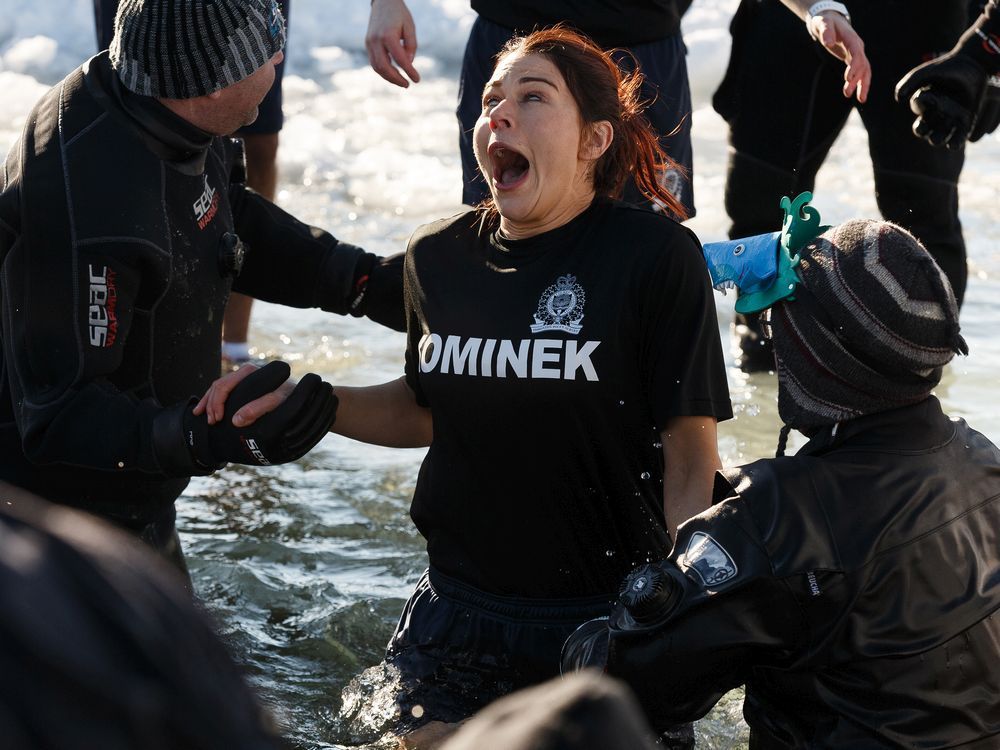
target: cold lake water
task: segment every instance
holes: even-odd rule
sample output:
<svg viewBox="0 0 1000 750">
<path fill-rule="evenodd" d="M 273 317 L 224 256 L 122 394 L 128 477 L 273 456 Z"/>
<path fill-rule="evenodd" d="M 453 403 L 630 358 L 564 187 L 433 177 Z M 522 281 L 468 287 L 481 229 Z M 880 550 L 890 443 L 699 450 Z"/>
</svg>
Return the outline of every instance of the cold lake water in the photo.
<svg viewBox="0 0 1000 750">
<path fill-rule="evenodd" d="M 194 480 L 178 504 L 180 529 L 197 593 L 214 614 L 229 645 L 298 748 L 354 747 L 374 742 L 385 707 L 374 684 L 347 695 L 357 706 L 349 722 L 338 719 L 342 692 L 352 678 L 378 662 L 403 603 L 427 563 L 423 543 L 408 517 L 408 505 L 424 450 L 385 450 L 329 435 L 310 455 L 295 464 L 262 470 L 234 465 L 209 478 Z M 368 67 L 362 44 L 369 3 L 356 0 L 293 0 L 285 89 L 286 124 L 281 136 L 279 205 L 347 241 L 384 254 L 404 250 L 408 234 L 420 224 L 461 211 L 455 104 L 460 57 L 472 14 L 462 0 L 418 0 L 412 3 L 421 47 L 416 63 L 425 80 L 405 91 L 383 82 Z M 969 147 L 961 187 L 961 217 L 968 246 L 970 276 L 961 325 L 972 352 L 948 368 L 937 393 L 948 411 L 1000 442 L 1000 337 L 995 335 L 1000 311 L 1000 137 L 996 133 Z M 0 17 L 0 150 L 12 144 L 30 107 L 46 88 L 94 51 L 89 0 L 6 0 L 15 10 Z M 360 385 L 387 381 L 401 375 L 404 337 L 363 320 L 256 304 L 250 342 L 260 356 L 285 358 L 298 376 L 313 370 L 334 384 Z M 706 242 L 725 238 L 727 222 L 722 203 L 727 154 L 726 127 L 708 103 L 726 65 L 733 0 L 696 0 L 684 23 L 694 99 L 695 191 L 699 214 L 688 225 Z M 717 306 L 736 418 L 720 425 L 720 451 L 726 465 L 773 455 L 778 433 L 775 377 L 768 374 L 746 376 L 734 365 L 733 296 L 718 296 Z M 827 223 L 877 215 L 865 132 L 854 114 L 820 174 L 814 202 Z M 699 725 L 700 748 L 737 748 L 746 743 L 736 694 Z"/>
</svg>

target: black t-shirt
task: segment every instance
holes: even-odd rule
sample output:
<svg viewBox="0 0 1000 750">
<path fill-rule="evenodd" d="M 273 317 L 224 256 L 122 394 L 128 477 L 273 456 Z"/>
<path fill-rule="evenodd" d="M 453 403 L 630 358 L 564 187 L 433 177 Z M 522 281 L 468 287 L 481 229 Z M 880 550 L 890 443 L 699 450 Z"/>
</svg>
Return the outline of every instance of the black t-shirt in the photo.
<svg viewBox="0 0 1000 750">
<path fill-rule="evenodd" d="M 539 598 L 562 598 L 611 593 L 634 564 L 659 557 L 670 549 L 662 511 L 662 452 L 659 433 L 671 417 L 685 415 L 732 416 L 711 288 L 698 242 L 687 229 L 653 212 L 600 200 L 573 221 L 553 231 L 522 241 L 502 240 L 481 212 L 472 211 L 417 229 L 408 248 L 404 280 L 409 319 L 406 379 L 420 404 L 432 408 L 435 435 L 419 476 L 410 514 L 427 541 L 431 564 L 446 574 L 491 593 Z"/>
<path fill-rule="evenodd" d="M 544 26 L 565 22 L 580 30 L 605 47 L 628 46 L 663 39 L 679 32 L 681 16 L 690 4 L 690 0 L 597 0 L 546 0 L 542 2 L 528 2 L 524 0 L 472 0 L 471 7 L 479 15 L 497 24 L 522 32 L 530 32 L 537 26 Z"/>
</svg>

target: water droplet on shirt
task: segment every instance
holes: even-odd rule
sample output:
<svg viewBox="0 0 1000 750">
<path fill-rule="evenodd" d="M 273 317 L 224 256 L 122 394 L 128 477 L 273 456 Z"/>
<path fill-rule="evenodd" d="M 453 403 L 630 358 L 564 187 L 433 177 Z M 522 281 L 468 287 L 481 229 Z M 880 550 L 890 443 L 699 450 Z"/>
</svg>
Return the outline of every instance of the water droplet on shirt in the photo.
<svg viewBox="0 0 1000 750">
<path fill-rule="evenodd" d="M 620 406 L 624 406 L 625 402 L 624 400 L 620 400 L 619 403 Z"/>
<path fill-rule="evenodd" d="M 606 550 L 606 556 L 610 558 L 614 556 L 614 550 L 610 549 Z"/>
<path fill-rule="evenodd" d="M 640 478 L 646 480 L 650 478 L 651 476 L 650 472 L 642 472 L 640 476 Z"/>
</svg>

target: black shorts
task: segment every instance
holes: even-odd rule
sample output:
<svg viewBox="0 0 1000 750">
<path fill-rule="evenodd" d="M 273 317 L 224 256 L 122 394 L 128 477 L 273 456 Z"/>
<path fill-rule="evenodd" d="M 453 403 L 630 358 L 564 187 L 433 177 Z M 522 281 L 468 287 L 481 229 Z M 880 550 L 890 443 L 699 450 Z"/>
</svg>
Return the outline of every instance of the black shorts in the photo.
<svg viewBox="0 0 1000 750">
<path fill-rule="evenodd" d="M 285 61 L 275 67 L 275 79 L 271 88 L 260 105 L 257 119 L 251 124 L 238 131 L 237 135 L 273 134 L 278 133 L 283 125 L 282 94 L 282 81 Z M 93 0 L 98 49 L 103 50 L 109 47 L 114 33 L 114 20 L 120 0 Z M 278 0 L 286 22 L 286 40 L 291 0 Z M 286 59 L 288 52 L 288 45 L 286 41 L 285 50 Z"/>
<path fill-rule="evenodd" d="M 686 65 L 686 49 L 680 33 L 661 40 L 633 46 L 629 49 L 646 77 L 640 94 L 643 100 L 652 102 L 646 113 L 666 152 L 682 169 L 666 176 L 668 187 L 684 206 L 691 217 L 695 214 L 692 179 L 691 100 Z M 474 127 L 482 110 L 482 92 L 492 74 L 496 55 L 514 35 L 514 30 L 478 17 L 470 32 L 463 59 L 457 113 L 460 131 L 459 141 L 463 172 L 463 204 L 476 205 L 489 196 L 488 188 L 479 171 L 473 149 Z M 626 188 L 624 200 L 635 203 L 644 201 L 631 183 Z M 632 61 L 628 54 L 620 53 L 615 56 L 622 68 L 631 69 Z"/>
<path fill-rule="evenodd" d="M 423 575 L 409 599 L 387 649 L 386 663 L 400 672 L 397 699 L 401 717 L 399 731 L 409 731 L 429 721 L 459 722 L 499 697 L 559 675 L 560 654 L 564 641 L 583 621 L 608 614 L 612 597 L 602 596 L 579 599 L 539 600 L 490 595 L 431 569 Z"/>
</svg>

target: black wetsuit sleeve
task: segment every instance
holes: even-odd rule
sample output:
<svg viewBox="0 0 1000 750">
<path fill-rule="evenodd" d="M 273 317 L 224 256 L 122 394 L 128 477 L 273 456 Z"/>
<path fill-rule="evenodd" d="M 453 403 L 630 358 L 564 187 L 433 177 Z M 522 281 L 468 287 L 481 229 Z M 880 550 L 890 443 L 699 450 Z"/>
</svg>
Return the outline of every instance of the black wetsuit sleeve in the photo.
<svg viewBox="0 0 1000 750">
<path fill-rule="evenodd" d="M 3 330 L 3 390 L 9 393 L 10 406 L 25 458 L 36 466 L 61 465 L 113 472 L 134 471 L 169 476 L 189 476 L 193 473 L 179 431 L 170 437 L 170 452 L 177 448 L 180 463 L 168 467 L 154 445 L 155 422 L 167 412 L 148 393 L 122 392 L 114 376 L 122 367 L 128 338 L 138 334 L 132 330 L 137 310 L 151 303 L 162 280 L 163 251 L 147 242 L 120 238 L 74 243 L 61 157 L 57 148 L 35 148 L 30 184 L 26 186 L 22 166 L 35 135 L 30 132 L 7 163 L 3 203 L 16 206 L 18 227 L 9 246 L 4 240 L 3 271 L 0 278 Z"/>
<path fill-rule="evenodd" d="M 728 691 L 746 682 L 752 667 L 791 665 L 808 638 L 808 631 L 795 594 L 785 582 L 772 576 L 770 561 L 753 520 L 737 500 L 717 506 L 682 525 L 671 557 L 660 566 L 673 588 L 671 608 L 654 624 L 642 628 L 624 614 L 620 605 L 612 619 L 608 672 L 629 682 L 655 727 L 663 727 L 700 718 Z"/>
<path fill-rule="evenodd" d="M 244 265 L 233 286 L 233 290 L 261 300 L 299 308 L 317 307 L 329 312 L 367 317 L 394 330 L 405 330 L 402 296 L 402 254 L 382 258 L 336 238 L 324 230 L 305 224 L 242 184 L 233 184 L 229 190 L 236 231 L 247 247 Z"/>
</svg>

